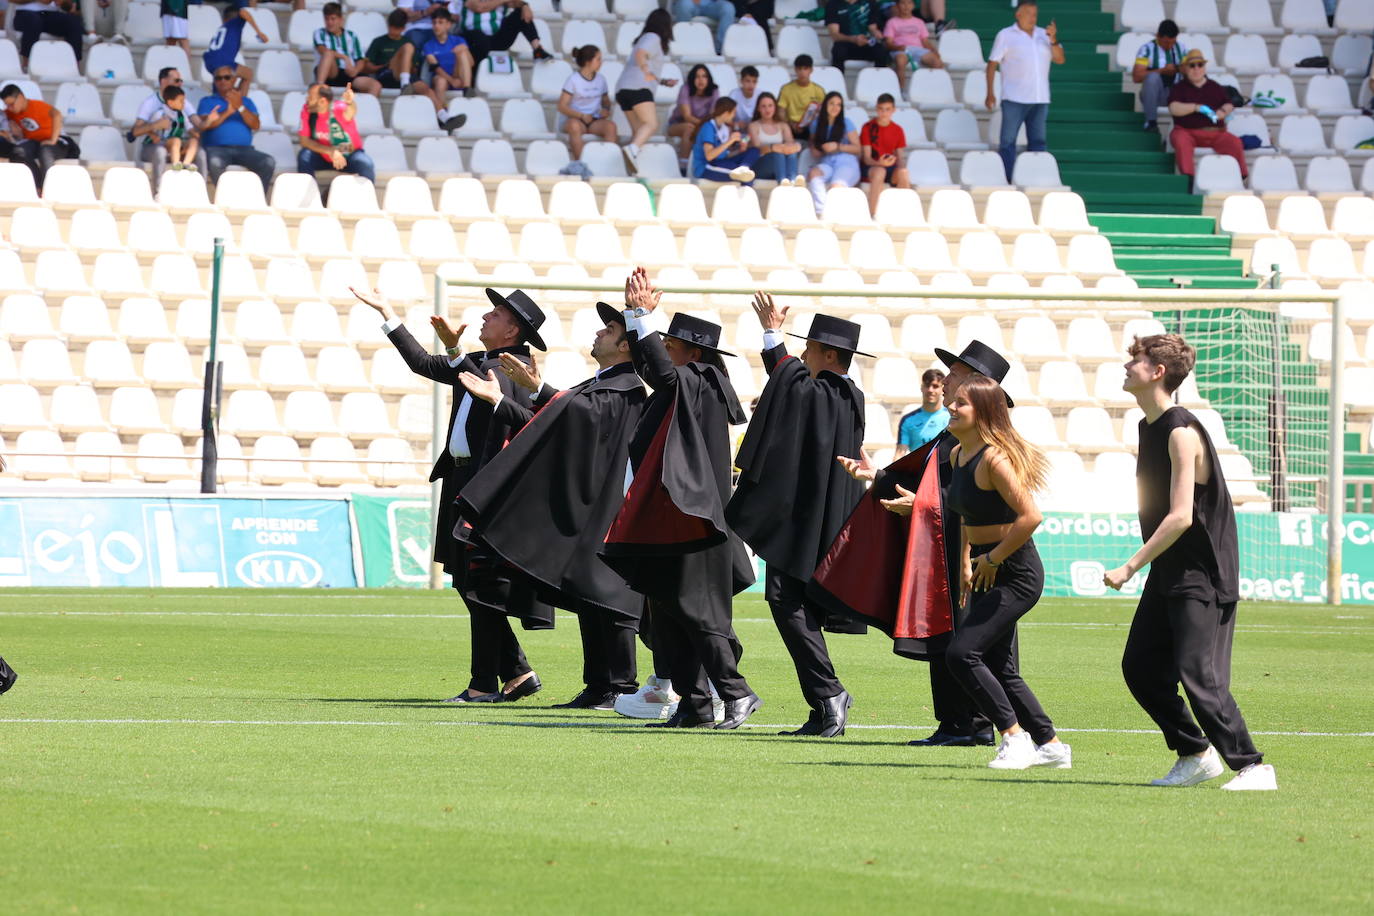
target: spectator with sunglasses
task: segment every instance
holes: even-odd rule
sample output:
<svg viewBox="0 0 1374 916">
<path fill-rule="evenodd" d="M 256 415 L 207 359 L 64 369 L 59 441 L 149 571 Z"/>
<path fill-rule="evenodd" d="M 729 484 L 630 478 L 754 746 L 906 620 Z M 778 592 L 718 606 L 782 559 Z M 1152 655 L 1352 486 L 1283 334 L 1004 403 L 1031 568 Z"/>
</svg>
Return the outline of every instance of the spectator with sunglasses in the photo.
<svg viewBox="0 0 1374 916">
<path fill-rule="evenodd" d="M 201 99 L 196 112 L 201 118 L 202 146 L 208 161 L 207 172 L 212 183 L 216 182 L 229 165 L 239 165 L 258 175 L 266 195 L 276 166 L 274 157 L 252 146 L 253 133 L 260 128 L 260 119 L 254 102 L 233 88 L 236 71 L 224 65 L 213 72 L 214 88 L 211 94 Z"/>
<path fill-rule="evenodd" d="M 1170 88 L 1167 107 L 1175 122 L 1169 137 L 1179 171 L 1190 178 L 1190 192 L 1195 171 L 1194 151 L 1197 146 L 1212 148 L 1219 154 L 1229 155 L 1237 161 L 1242 179 L 1248 175 L 1243 143 L 1237 135 L 1229 133 L 1225 122 L 1234 109 L 1225 87 L 1207 77 L 1206 60 L 1201 50 L 1193 49 L 1183 57 L 1183 77 Z"/>
</svg>

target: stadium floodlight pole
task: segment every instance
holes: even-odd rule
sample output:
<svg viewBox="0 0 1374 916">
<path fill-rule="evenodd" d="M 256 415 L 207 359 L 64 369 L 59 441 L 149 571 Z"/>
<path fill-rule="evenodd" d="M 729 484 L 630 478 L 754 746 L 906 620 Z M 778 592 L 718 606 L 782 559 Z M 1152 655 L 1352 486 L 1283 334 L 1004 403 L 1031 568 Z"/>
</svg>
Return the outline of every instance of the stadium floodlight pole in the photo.
<svg viewBox="0 0 1374 916">
<path fill-rule="evenodd" d="M 432 421 L 431 460 L 437 462 L 447 444 L 445 440 L 446 424 L 443 386 L 436 382 L 433 386 L 431 407 Z M 447 317 L 447 282 L 441 271 L 436 271 L 434 285 L 434 316 Z M 431 481 L 430 510 L 430 530 L 435 531 L 440 514 L 442 480 Z M 431 561 L 428 586 L 432 589 L 442 588 L 443 569 Z M 441 350 L 444 346 L 436 331 L 434 337 Z"/>
<path fill-rule="evenodd" d="M 216 491 L 217 464 L 217 446 L 215 429 L 218 413 L 219 367 L 217 361 L 217 338 L 220 309 L 220 286 L 224 247 L 223 237 L 215 237 L 213 245 L 213 255 L 211 275 L 210 320 L 209 341 L 206 358 L 201 424 L 202 442 L 201 493 L 210 495 Z"/>
<path fill-rule="evenodd" d="M 1343 467 L 1344 455 L 1344 408 L 1343 395 L 1345 314 L 1347 299 L 1354 299 L 1349 292 L 1338 297 L 1332 304 L 1331 327 L 1331 374 L 1329 390 L 1329 416 L 1327 526 L 1327 576 L 1328 604 L 1339 606 L 1342 602 L 1341 588 L 1343 557 L 1345 490 Z"/>
</svg>

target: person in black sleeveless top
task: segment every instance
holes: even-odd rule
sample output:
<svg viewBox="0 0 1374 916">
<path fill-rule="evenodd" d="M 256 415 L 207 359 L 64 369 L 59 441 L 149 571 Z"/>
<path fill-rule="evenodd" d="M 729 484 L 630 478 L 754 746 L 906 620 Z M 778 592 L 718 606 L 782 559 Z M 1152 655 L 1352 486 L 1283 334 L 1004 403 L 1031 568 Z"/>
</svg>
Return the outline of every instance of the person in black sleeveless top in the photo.
<svg viewBox="0 0 1374 916">
<path fill-rule="evenodd" d="M 1162 730 L 1167 745 L 1180 756 L 1169 772 L 1152 784 L 1175 787 L 1192 786 L 1221 775 L 1223 762 L 1239 773 L 1222 788 L 1233 790 L 1276 790 L 1274 767 L 1263 763 L 1229 688 L 1238 585 L 1238 541 L 1233 507 L 1211 438 L 1192 413 L 1173 403 L 1173 393 L 1195 366 L 1195 350 L 1176 334 L 1138 337 L 1130 347 L 1123 389 L 1134 395 L 1145 415 L 1140 423 L 1137 472 L 1143 545 L 1127 563 L 1106 573 L 1104 583 L 1117 591 L 1148 563 L 1149 572 L 1123 653 L 1122 672 L 1134 698 Z M 1193 715 L 1177 692 L 1181 682 Z"/>
<path fill-rule="evenodd" d="M 1017 434 L 1011 424 L 1006 394 L 997 382 L 978 375 L 966 381 L 950 406 L 949 431 L 960 443 L 951 453 L 952 476 L 945 500 L 962 521 L 962 589 L 968 595 L 965 617 L 945 652 L 945 661 L 954 678 L 1002 735 L 1002 742 L 989 767 L 997 769 L 1024 769 L 1034 766 L 1071 768 L 1071 748 L 1058 739 L 1052 722 L 1021 675 L 1014 648 L 1017 621 L 1035 606 L 1043 590 L 1045 572 L 1030 536 L 1042 520 L 1032 494 L 1044 485 L 1049 466 L 1043 454 Z M 889 509 L 900 510 L 901 500 L 892 500 Z"/>
</svg>

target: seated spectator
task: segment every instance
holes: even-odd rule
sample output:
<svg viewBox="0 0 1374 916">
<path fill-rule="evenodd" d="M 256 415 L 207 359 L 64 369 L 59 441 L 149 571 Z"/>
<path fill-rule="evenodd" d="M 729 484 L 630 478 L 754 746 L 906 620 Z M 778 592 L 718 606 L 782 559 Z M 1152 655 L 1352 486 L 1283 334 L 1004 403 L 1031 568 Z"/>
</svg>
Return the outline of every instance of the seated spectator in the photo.
<svg viewBox="0 0 1374 916">
<path fill-rule="evenodd" d="M 675 106 L 668 122 L 667 136 L 678 138 L 681 159 L 686 160 L 691 156 L 693 140 L 701 125 L 709 118 L 719 97 L 718 88 L 708 67 L 703 64 L 696 64 L 691 68 L 679 92 Z"/>
<path fill-rule="evenodd" d="M 905 160 L 906 139 L 903 128 L 892 120 L 896 108 L 893 96 L 884 92 L 876 99 L 876 117 L 865 124 L 861 133 L 861 158 L 870 186 L 868 194 L 871 214 L 876 214 L 879 198 L 885 187 L 911 188 Z"/>
<path fill-rule="evenodd" d="M 561 117 L 560 129 L 569 135 L 569 152 L 572 159 L 580 159 L 585 142 L 585 136 L 589 134 L 609 142 L 614 142 L 617 136 L 617 129 L 611 118 L 611 103 L 607 81 L 600 73 L 602 58 L 601 50 L 593 45 L 585 45 L 574 49 L 573 56 L 577 69 L 567 77 L 560 93 L 557 109 Z"/>
<path fill-rule="evenodd" d="M 160 139 L 167 149 L 167 159 L 173 170 L 189 169 L 193 171 L 199 171 L 199 134 L 197 128 L 198 118 L 194 115 L 188 116 L 185 111 L 186 94 L 180 85 L 172 85 L 163 90 L 164 117 L 169 126 L 160 134 Z"/>
<path fill-rule="evenodd" d="M 352 83 L 353 89 L 379 97 L 383 88 L 404 90 L 411 83 L 416 47 L 405 38 L 405 30 L 409 20 L 405 11 L 398 8 L 391 11 L 386 19 L 387 31 L 373 39 L 359 64 L 358 75 Z"/>
<path fill-rule="evenodd" d="M 946 0 L 921 0 L 921 18 L 931 24 L 931 31 L 936 39 L 948 28 L 954 28 L 957 24 L 957 20 L 946 20 Z"/>
<path fill-rule="evenodd" d="M 863 60 L 872 62 L 876 66 L 888 66 L 889 54 L 881 28 L 881 15 L 875 0 L 828 0 L 825 9 L 825 22 L 832 41 L 831 56 L 832 65 L 843 70 L 847 60 Z"/>
<path fill-rule="evenodd" d="M 213 73 L 214 87 L 211 94 L 201 99 L 196 113 L 201 117 L 201 143 L 206 155 L 210 180 L 214 183 L 229 165 L 238 165 L 258 174 L 266 195 L 275 169 L 275 159 L 270 155 L 252 147 L 253 133 L 260 128 L 260 120 L 254 102 L 232 88 L 236 77 L 233 69 L 223 66 Z"/>
<path fill-rule="evenodd" d="M 678 22 L 689 22 L 698 17 L 705 18 L 715 23 L 715 49 L 718 54 L 722 49 L 726 31 L 736 21 L 736 6 L 729 0 L 673 0 L 673 17 Z"/>
<path fill-rule="evenodd" d="M 938 369 L 927 369 L 921 377 L 922 404 L 918 409 L 904 415 L 900 420 L 896 448 L 894 457 L 899 457 L 919 448 L 936 437 L 948 426 L 949 412 L 943 405 L 944 373 Z"/>
<path fill-rule="evenodd" d="M 757 68 L 751 65 L 746 65 L 741 69 L 739 77 L 739 86 L 729 93 L 729 97 L 736 102 L 736 129 L 746 131 L 755 114 L 755 107 L 758 99 L 757 90 L 759 75 Z"/>
<path fill-rule="evenodd" d="M 436 11 L 432 17 L 434 36 L 421 49 L 424 62 L 430 69 L 431 84 L 437 100 L 446 102 L 448 90 L 462 91 L 472 87 L 474 62 L 465 40 L 450 31 L 453 23 L 450 12 L 445 8 Z"/>
<path fill-rule="evenodd" d="M 623 69 L 615 87 L 615 100 L 625 114 L 632 132 L 631 140 L 622 150 L 631 173 L 635 172 L 637 157 L 642 146 L 657 131 L 658 119 L 654 98 L 657 84 L 671 87 L 677 84 L 675 79 L 661 79 L 660 75 L 671 43 L 673 25 L 671 16 L 665 9 L 654 9 L 646 18 L 643 29 L 633 44 L 627 64 Z"/>
<path fill-rule="evenodd" d="M 802 141 L 809 138 L 811 128 L 819 112 L 825 93 L 821 87 L 811 81 L 814 63 L 810 55 L 801 54 L 794 59 L 795 78 L 781 87 L 778 97 L 778 104 L 783 118 L 787 121 L 795 138 Z"/>
<path fill-rule="evenodd" d="M 331 87 L 318 83 L 311 86 L 300 116 L 299 136 L 301 147 L 297 160 L 297 171 L 314 176 L 318 169 L 327 168 L 359 175 L 375 183 L 375 167 L 370 157 L 363 149 L 363 143 L 356 125 L 356 107 L 352 87 L 345 87 L 340 101 L 333 101 Z"/>
<path fill-rule="evenodd" d="M 16 6 L 13 15 L 12 28 L 20 34 L 19 51 L 21 67 L 27 72 L 29 55 L 33 46 L 44 33 L 62 38 L 71 46 L 78 62 L 83 59 L 84 49 L 83 39 L 84 25 L 74 0 L 25 0 Z"/>
<path fill-rule="evenodd" d="M 914 14 L 914 0 L 896 0 L 893 15 L 887 21 L 883 29 L 885 45 L 891 54 L 893 65 L 900 79 L 904 79 L 909 72 L 921 67 L 932 69 L 942 69 L 944 65 L 937 51 L 925 22 Z"/>
<path fill-rule="evenodd" d="M 1174 21 L 1165 18 L 1158 26 L 1155 38 L 1138 49 L 1131 76 L 1134 83 L 1141 84 L 1140 101 L 1144 120 L 1143 131 L 1158 133 L 1157 116 L 1158 109 L 1166 104 L 1169 90 L 1177 80 L 1181 62 L 1188 49 L 1178 42 L 1179 29 Z"/>
<path fill-rule="evenodd" d="M 534 19 L 532 8 L 522 0 L 466 0 L 459 5 L 455 2 L 450 7 L 457 5 L 457 28 L 470 49 L 475 65 L 479 64 L 493 52 L 508 51 L 522 34 L 530 44 L 536 61 L 551 59 L 553 55 L 543 48 Z"/>
<path fill-rule="evenodd" d="M 1184 77 L 1171 87 L 1168 97 L 1168 106 L 1174 125 L 1169 136 L 1169 143 L 1174 148 L 1179 172 L 1190 177 L 1190 191 L 1195 172 L 1194 151 L 1197 146 L 1210 147 L 1218 153 L 1232 156 L 1238 163 L 1241 176 L 1246 178 L 1248 171 L 1243 145 L 1239 137 L 1227 131 L 1225 120 L 1234 110 L 1225 87 L 1207 77 L 1206 72 L 1207 61 L 1201 51 L 1193 49 L 1184 56 L 1182 62 Z"/>
<path fill-rule="evenodd" d="M 341 3 L 329 2 L 322 7 L 324 26 L 314 32 L 312 43 L 316 52 L 315 81 L 330 86 L 347 86 L 358 76 L 363 56 L 359 39 L 355 33 L 344 28 L 344 19 Z"/>
<path fill-rule="evenodd" d="M 434 2 L 434 0 L 398 0 L 397 7 L 406 13 L 410 27 L 405 31 L 405 38 L 413 44 L 419 52 L 425 44 L 434 37 L 432 22 L 432 15 L 440 9 L 448 10 L 448 2 Z"/>
<path fill-rule="evenodd" d="M 188 10 L 189 0 L 160 0 L 161 21 L 164 39 L 166 46 L 179 46 L 190 57 Z"/>
<path fill-rule="evenodd" d="M 736 6 L 739 16 L 738 23 L 751 23 L 760 27 L 764 32 L 767 48 L 771 56 L 774 52 L 774 42 L 770 23 L 775 14 L 775 0 L 741 0 Z"/>
<path fill-rule="evenodd" d="M 838 187 L 856 187 L 861 179 L 859 156 L 861 150 L 857 127 L 845 117 L 843 97 L 837 92 L 831 92 L 825 95 L 811 134 L 811 144 L 814 152 L 820 157 L 808 174 L 808 182 L 818 216 L 822 213 L 827 189 Z"/>
<path fill-rule="evenodd" d="M 748 185 L 754 181 L 756 175 L 751 166 L 761 157 L 758 149 L 750 147 L 748 139 L 733 128 L 736 103 L 727 97 L 716 101 L 708 118 L 697 131 L 691 155 L 691 177 L 716 181 L 738 181 Z"/>
<path fill-rule="evenodd" d="M 758 95 L 753 118 L 747 129 L 751 147 L 759 151 L 760 156 L 754 168 L 758 178 L 775 180 L 784 185 L 792 184 L 794 179 L 801 185 L 802 179 L 798 172 L 798 161 L 802 146 L 794 138 L 789 124 L 782 118 L 776 98 L 768 91 Z"/>
<path fill-rule="evenodd" d="M 158 88 L 143 101 L 137 111 L 134 123 L 126 138 L 132 142 L 137 142 L 137 162 L 152 164 L 153 170 L 153 187 L 158 187 L 163 173 L 169 165 L 169 149 L 163 141 L 163 134 L 172 126 L 172 117 L 168 114 L 164 100 L 164 94 L 169 88 L 182 86 L 183 81 L 178 69 L 167 67 L 159 71 Z M 195 161 L 200 170 L 208 171 L 202 137 L 202 148 L 198 150 Z"/>
<path fill-rule="evenodd" d="M 19 134 L 10 139 L 10 159 L 25 164 L 33 172 L 36 186 L 41 192 L 46 172 L 58 159 L 77 159 L 80 153 L 77 143 L 70 137 L 62 134 L 63 115 L 49 104 L 38 99 L 29 100 L 16 84 L 8 84 L 0 92 L 7 120 Z"/>
<path fill-rule="evenodd" d="M 245 25 L 251 25 L 260 44 L 269 41 L 267 34 L 259 28 L 248 7 L 249 0 L 236 0 L 224 10 L 222 25 L 212 38 L 203 57 L 206 72 L 212 73 L 223 66 L 235 69 L 236 81 L 233 88 L 244 95 L 248 95 L 254 73 L 252 69 L 237 62 L 242 40 L 242 33 Z"/>
</svg>

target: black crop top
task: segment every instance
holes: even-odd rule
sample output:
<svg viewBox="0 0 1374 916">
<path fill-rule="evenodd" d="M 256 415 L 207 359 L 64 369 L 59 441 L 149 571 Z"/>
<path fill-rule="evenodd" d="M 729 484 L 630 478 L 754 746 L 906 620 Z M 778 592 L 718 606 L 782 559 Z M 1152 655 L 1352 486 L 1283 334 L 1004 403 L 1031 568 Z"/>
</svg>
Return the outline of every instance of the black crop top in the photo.
<svg viewBox="0 0 1374 916">
<path fill-rule="evenodd" d="M 946 496 L 948 507 L 959 515 L 965 525 L 972 526 L 1006 524 L 1015 521 L 1017 514 L 995 489 L 987 490 L 978 487 L 975 478 L 975 472 L 987 448 L 986 444 L 961 467 L 957 462 L 952 462 L 952 474 Z"/>
</svg>

